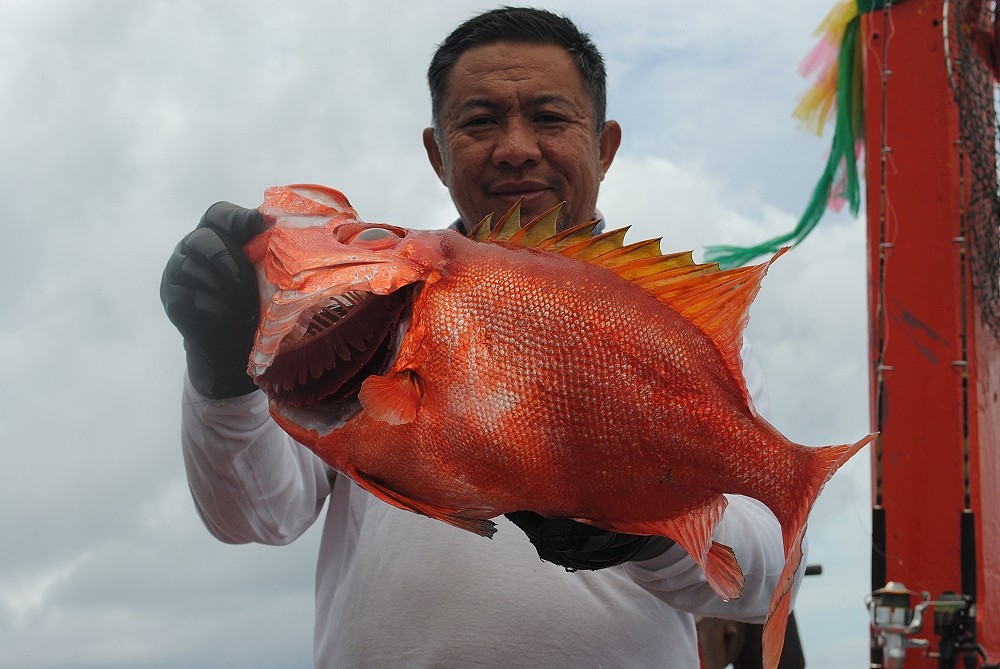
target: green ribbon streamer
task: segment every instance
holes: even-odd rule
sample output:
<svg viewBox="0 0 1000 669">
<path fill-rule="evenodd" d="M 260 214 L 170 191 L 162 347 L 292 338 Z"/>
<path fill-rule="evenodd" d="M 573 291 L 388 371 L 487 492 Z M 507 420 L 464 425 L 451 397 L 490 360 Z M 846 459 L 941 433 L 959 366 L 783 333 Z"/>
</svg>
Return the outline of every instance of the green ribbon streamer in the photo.
<svg viewBox="0 0 1000 669">
<path fill-rule="evenodd" d="M 859 15 L 846 24 L 838 59 L 839 70 L 836 103 L 835 130 L 830 154 L 826 166 L 796 227 L 789 232 L 749 247 L 722 245 L 706 247 L 706 259 L 710 262 L 718 262 L 721 268 L 730 268 L 744 265 L 763 255 L 776 253 L 782 246 L 798 244 L 814 229 L 826 210 L 833 187 L 840 180 L 844 181 L 843 195 L 853 215 L 857 216 L 860 206 L 860 183 L 855 152 L 856 142 L 863 137 L 863 111 L 861 77 L 862 71 L 861 54 L 858 44 L 860 37 L 860 15 L 893 4 L 891 0 L 857 0 Z"/>
</svg>

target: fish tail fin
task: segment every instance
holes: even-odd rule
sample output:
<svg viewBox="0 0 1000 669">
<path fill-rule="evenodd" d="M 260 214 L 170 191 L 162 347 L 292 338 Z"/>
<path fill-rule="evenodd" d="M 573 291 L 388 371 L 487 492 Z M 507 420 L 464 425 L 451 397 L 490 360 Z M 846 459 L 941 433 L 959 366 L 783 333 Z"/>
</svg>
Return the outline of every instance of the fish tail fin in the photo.
<svg viewBox="0 0 1000 669">
<path fill-rule="evenodd" d="M 788 619 L 791 611 L 791 595 L 789 591 L 785 591 L 777 599 L 772 601 L 767 620 L 764 626 L 762 637 L 763 665 L 764 669 L 776 669 L 779 663 L 784 642 Z"/>
<path fill-rule="evenodd" d="M 804 484 L 799 504 L 791 508 L 787 518 L 778 517 L 782 524 L 785 556 L 789 556 L 794 545 L 800 544 L 805 528 L 807 518 L 817 498 L 825 485 L 841 467 L 846 462 L 865 446 L 875 439 L 878 433 L 871 433 L 853 444 L 847 444 L 810 448 L 802 447 L 806 456 L 807 465 L 803 477 Z"/>
<path fill-rule="evenodd" d="M 778 585 L 770 603 L 762 639 L 764 669 L 775 669 L 780 659 L 788 619 L 791 609 L 791 591 L 795 576 L 803 557 L 801 544 L 805 534 L 807 516 L 825 484 L 847 460 L 876 438 L 877 433 L 872 433 L 853 444 L 849 444 L 808 449 L 812 465 L 813 474 L 802 503 L 788 518 L 778 518 L 782 526 L 786 562 L 780 575 Z"/>
</svg>

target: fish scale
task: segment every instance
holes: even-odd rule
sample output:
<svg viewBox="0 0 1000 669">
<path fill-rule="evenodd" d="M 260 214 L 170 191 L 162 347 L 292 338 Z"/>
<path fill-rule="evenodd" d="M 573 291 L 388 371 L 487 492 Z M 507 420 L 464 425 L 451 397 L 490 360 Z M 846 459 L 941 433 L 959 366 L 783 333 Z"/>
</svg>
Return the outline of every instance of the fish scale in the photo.
<svg viewBox="0 0 1000 669">
<path fill-rule="evenodd" d="M 557 233 L 558 208 L 522 225 L 517 205 L 493 223 L 487 218 L 466 238 L 451 230 L 423 231 L 360 222 L 342 193 L 322 186 L 301 185 L 268 189 L 261 210 L 270 228 L 244 248 L 262 283 L 262 319 L 248 371 L 259 380 L 273 364 L 328 370 L 315 379 L 299 374 L 300 389 L 263 383 L 275 422 L 330 465 L 385 502 L 488 537 L 496 530 L 489 518 L 526 509 L 550 518 L 567 517 L 618 533 L 662 535 L 679 543 L 704 571 L 708 583 L 723 598 L 739 597 L 745 581 L 732 549 L 711 540 L 726 508 L 725 492 L 761 499 L 781 523 L 786 561 L 771 601 L 763 639 L 764 665 L 770 669 L 778 664 L 807 515 L 825 482 L 875 434 L 848 445 L 811 448 L 792 443 L 755 413 L 742 376 L 739 354 L 748 311 L 770 262 L 726 271 L 692 262 L 691 252 L 660 254 L 658 239 L 625 245 L 625 228 L 592 237 L 593 221 Z M 350 293 L 363 296 L 349 312 L 315 335 L 359 343 L 349 361 L 338 360 L 333 346 L 305 346 L 297 359 L 282 353 L 283 340 L 291 351 L 304 328 L 296 328 L 294 314 L 309 314 Z M 405 300 L 403 311 L 385 309 L 386 300 Z"/>
</svg>

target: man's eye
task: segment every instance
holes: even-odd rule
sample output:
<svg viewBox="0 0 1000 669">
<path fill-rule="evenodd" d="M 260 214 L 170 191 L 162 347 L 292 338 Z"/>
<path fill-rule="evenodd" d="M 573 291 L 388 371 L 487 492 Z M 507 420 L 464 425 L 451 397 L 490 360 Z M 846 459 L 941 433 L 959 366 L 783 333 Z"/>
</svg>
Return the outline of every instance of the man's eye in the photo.
<svg viewBox="0 0 1000 669">
<path fill-rule="evenodd" d="M 479 116 L 468 119 L 464 124 L 467 127 L 482 127 L 487 126 L 494 123 L 492 117 L 484 116 Z"/>
<path fill-rule="evenodd" d="M 558 124 L 563 123 L 567 120 L 560 115 L 551 113 L 547 113 L 543 114 L 540 114 L 535 117 L 536 122 L 543 124 Z"/>
</svg>

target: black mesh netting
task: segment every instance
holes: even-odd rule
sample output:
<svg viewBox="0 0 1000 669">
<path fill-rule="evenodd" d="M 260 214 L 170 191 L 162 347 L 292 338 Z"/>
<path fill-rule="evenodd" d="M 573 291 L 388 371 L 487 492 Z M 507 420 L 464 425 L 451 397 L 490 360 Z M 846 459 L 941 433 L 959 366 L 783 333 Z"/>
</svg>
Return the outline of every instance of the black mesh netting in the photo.
<svg viewBox="0 0 1000 669">
<path fill-rule="evenodd" d="M 965 156 L 963 174 L 966 196 L 964 223 L 974 299 L 980 310 L 984 325 L 1000 340 L 1000 193 L 998 189 L 998 131 L 996 75 L 995 65 L 1000 61 L 994 36 L 997 0 L 946 0 L 945 31 L 950 82 L 958 108 L 962 143 Z"/>
</svg>

